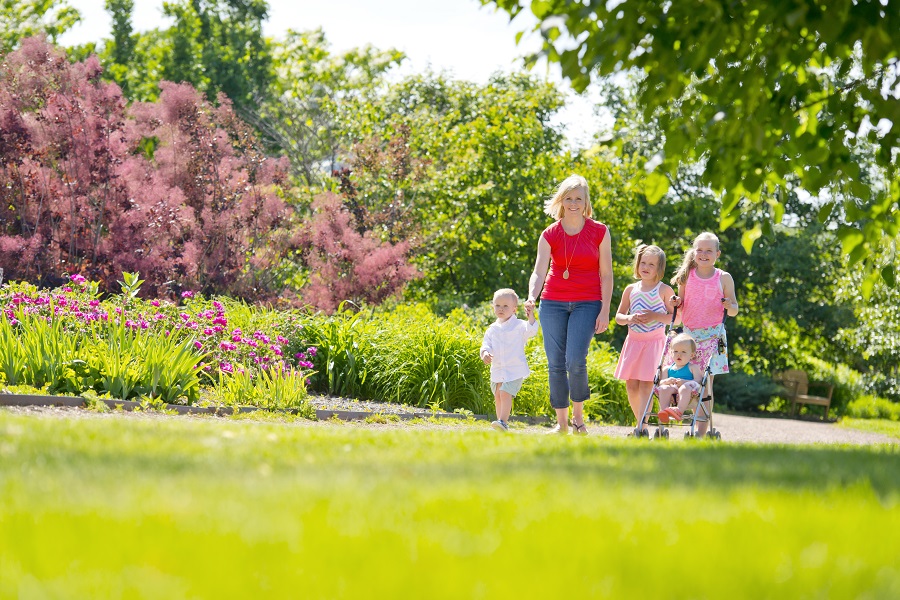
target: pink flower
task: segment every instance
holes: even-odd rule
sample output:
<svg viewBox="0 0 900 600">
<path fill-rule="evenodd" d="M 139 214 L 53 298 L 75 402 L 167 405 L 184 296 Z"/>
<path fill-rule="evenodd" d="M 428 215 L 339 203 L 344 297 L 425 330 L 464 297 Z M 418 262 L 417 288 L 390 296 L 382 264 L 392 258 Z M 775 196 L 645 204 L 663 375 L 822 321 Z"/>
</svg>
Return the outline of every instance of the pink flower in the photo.
<svg viewBox="0 0 900 600">
<path fill-rule="evenodd" d="M 194 296 L 194 292 L 192 291 L 186 291 L 182 292 L 181 297 L 186 299 L 193 298 Z"/>
<path fill-rule="evenodd" d="M 159 307 L 160 306 L 160 302 L 157 300 L 152 300 L 150 303 L 151 305 L 155 307 Z"/>
<path fill-rule="evenodd" d="M 193 345 L 198 350 L 202 348 L 202 343 L 199 341 L 195 341 Z"/>
<path fill-rule="evenodd" d="M 70 280 L 74 283 L 79 284 L 83 284 L 87 281 L 86 280 L 82 275 L 78 274 L 74 274 L 70 276 Z"/>
<path fill-rule="evenodd" d="M 231 364 L 226 362 L 222 362 L 221 364 L 220 362 L 220 370 L 224 372 L 231 373 L 233 372 L 233 368 Z"/>
</svg>

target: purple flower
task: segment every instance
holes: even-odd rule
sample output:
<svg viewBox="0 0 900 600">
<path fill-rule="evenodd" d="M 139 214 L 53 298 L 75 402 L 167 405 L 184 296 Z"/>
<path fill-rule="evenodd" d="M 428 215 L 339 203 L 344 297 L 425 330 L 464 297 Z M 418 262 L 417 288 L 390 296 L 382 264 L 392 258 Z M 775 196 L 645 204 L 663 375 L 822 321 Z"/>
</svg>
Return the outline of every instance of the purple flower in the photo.
<svg viewBox="0 0 900 600">
<path fill-rule="evenodd" d="M 311 356 L 316 356 L 317 350 L 317 348 L 315 347 L 310 347 L 307 349 L 307 353 Z"/>
<path fill-rule="evenodd" d="M 222 362 L 221 364 L 220 362 L 220 370 L 224 372 L 231 373 L 233 372 L 233 368 L 231 364 L 226 362 Z"/>
<path fill-rule="evenodd" d="M 151 305 L 155 307 L 159 307 L 160 306 L 160 302 L 157 300 L 152 300 L 150 303 Z"/>
<path fill-rule="evenodd" d="M 78 274 L 74 274 L 70 276 L 70 280 L 74 283 L 78 284 L 82 284 L 86 282 L 86 280 L 82 275 Z"/>
<path fill-rule="evenodd" d="M 181 295 L 181 297 L 186 299 L 193 298 L 194 296 L 194 292 L 192 291 L 183 291 Z"/>
<path fill-rule="evenodd" d="M 202 348 L 202 343 L 199 341 L 195 341 L 193 345 L 198 350 Z"/>
</svg>

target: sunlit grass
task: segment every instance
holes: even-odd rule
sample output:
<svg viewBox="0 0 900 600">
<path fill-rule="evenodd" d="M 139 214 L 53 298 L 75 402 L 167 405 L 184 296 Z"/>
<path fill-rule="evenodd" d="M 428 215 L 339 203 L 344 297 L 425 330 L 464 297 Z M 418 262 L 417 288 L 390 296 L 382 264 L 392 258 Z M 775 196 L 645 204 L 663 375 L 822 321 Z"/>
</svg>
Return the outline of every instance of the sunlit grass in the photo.
<svg viewBox="0 0 900 600">
<path fill-rule="evenodd" d="M 900 531 L 900 450 L 895 447 L 796 447 L 638 443 L 594 437 L 582 439 L 520 434 L 503 436 L 479 427 L 441 428 L 243 420 L 134 417 L 111 414 L 75 419 L 0 413 L 0 598 L 60 597 L 207 598 L 282 597 L 325 598 L 622 597 L 731 598 L 899 597 L 900 593 L 900 542 L 887 532 Z"/>
<path fill-rule="evenodd" d="M 896 421 L 884 419 L 857 419 L 844 417 L 840 422 L 840 425 L 851 428 L 863 431 L 881 434 L 900 439 L 900 421 Z"/>
</svg>

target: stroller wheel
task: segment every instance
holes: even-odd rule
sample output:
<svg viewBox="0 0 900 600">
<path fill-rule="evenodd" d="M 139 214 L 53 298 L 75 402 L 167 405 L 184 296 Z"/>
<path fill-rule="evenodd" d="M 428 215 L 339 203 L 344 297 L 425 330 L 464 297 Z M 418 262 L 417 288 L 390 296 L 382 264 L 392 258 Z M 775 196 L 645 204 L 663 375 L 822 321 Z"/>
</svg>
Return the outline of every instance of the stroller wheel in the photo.
<svg viewBox="0 0 900 600">
<path fill-rule="evenodd" d="M 707 435 L 710 439 L 720 441 L 722 436 L 721 437 L 721 432 L 715 429 L 712 429 Z"/>
<path fill-rule="evenodd" d="M 663 429 L 661 435 L 662 438 L 666 440 L 670 439 L 669 438 L 669 430 L 667 429 Z"/>
<path fill-rule="evenodd" d="M 690 432 L 686 432 L 684 436 L 685 441 L 686 440 L 691 439 L 694 437 Z"/>
</svg>

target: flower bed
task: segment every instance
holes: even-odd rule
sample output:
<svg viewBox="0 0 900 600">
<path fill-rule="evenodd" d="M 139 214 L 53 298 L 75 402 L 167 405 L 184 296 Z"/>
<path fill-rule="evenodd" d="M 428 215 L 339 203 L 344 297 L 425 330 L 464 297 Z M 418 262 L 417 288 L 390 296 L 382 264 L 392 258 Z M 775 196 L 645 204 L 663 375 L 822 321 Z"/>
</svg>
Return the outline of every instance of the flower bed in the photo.
<svg viewBox="0 0 900 600">
<path fill-rule="evenodd" d="M 101 299 L 97 284 L 73 274 L 70 285 L 52 290 L 42 290 L 26 283 L 5 284 L 0 290 L 0 378 L 9 385 L 27 385 L 53 393 L 93 393 L 121 399 L 144 397 L 171 403 L 193 404 L 199 402 L 202 388 L 205 401 L 227 405 L 248 404 L 269 408 L 297 408 L 305 403 L 307 384 L 316 350 L 304 342 L 302 315 L 293 311 L 274 311 L 223 298 L 208 299 L 187 290 L 179 300 L 138 298 L 141 283 L 136 274 L 125 274 L 121 294 Z"/>
</svg>

